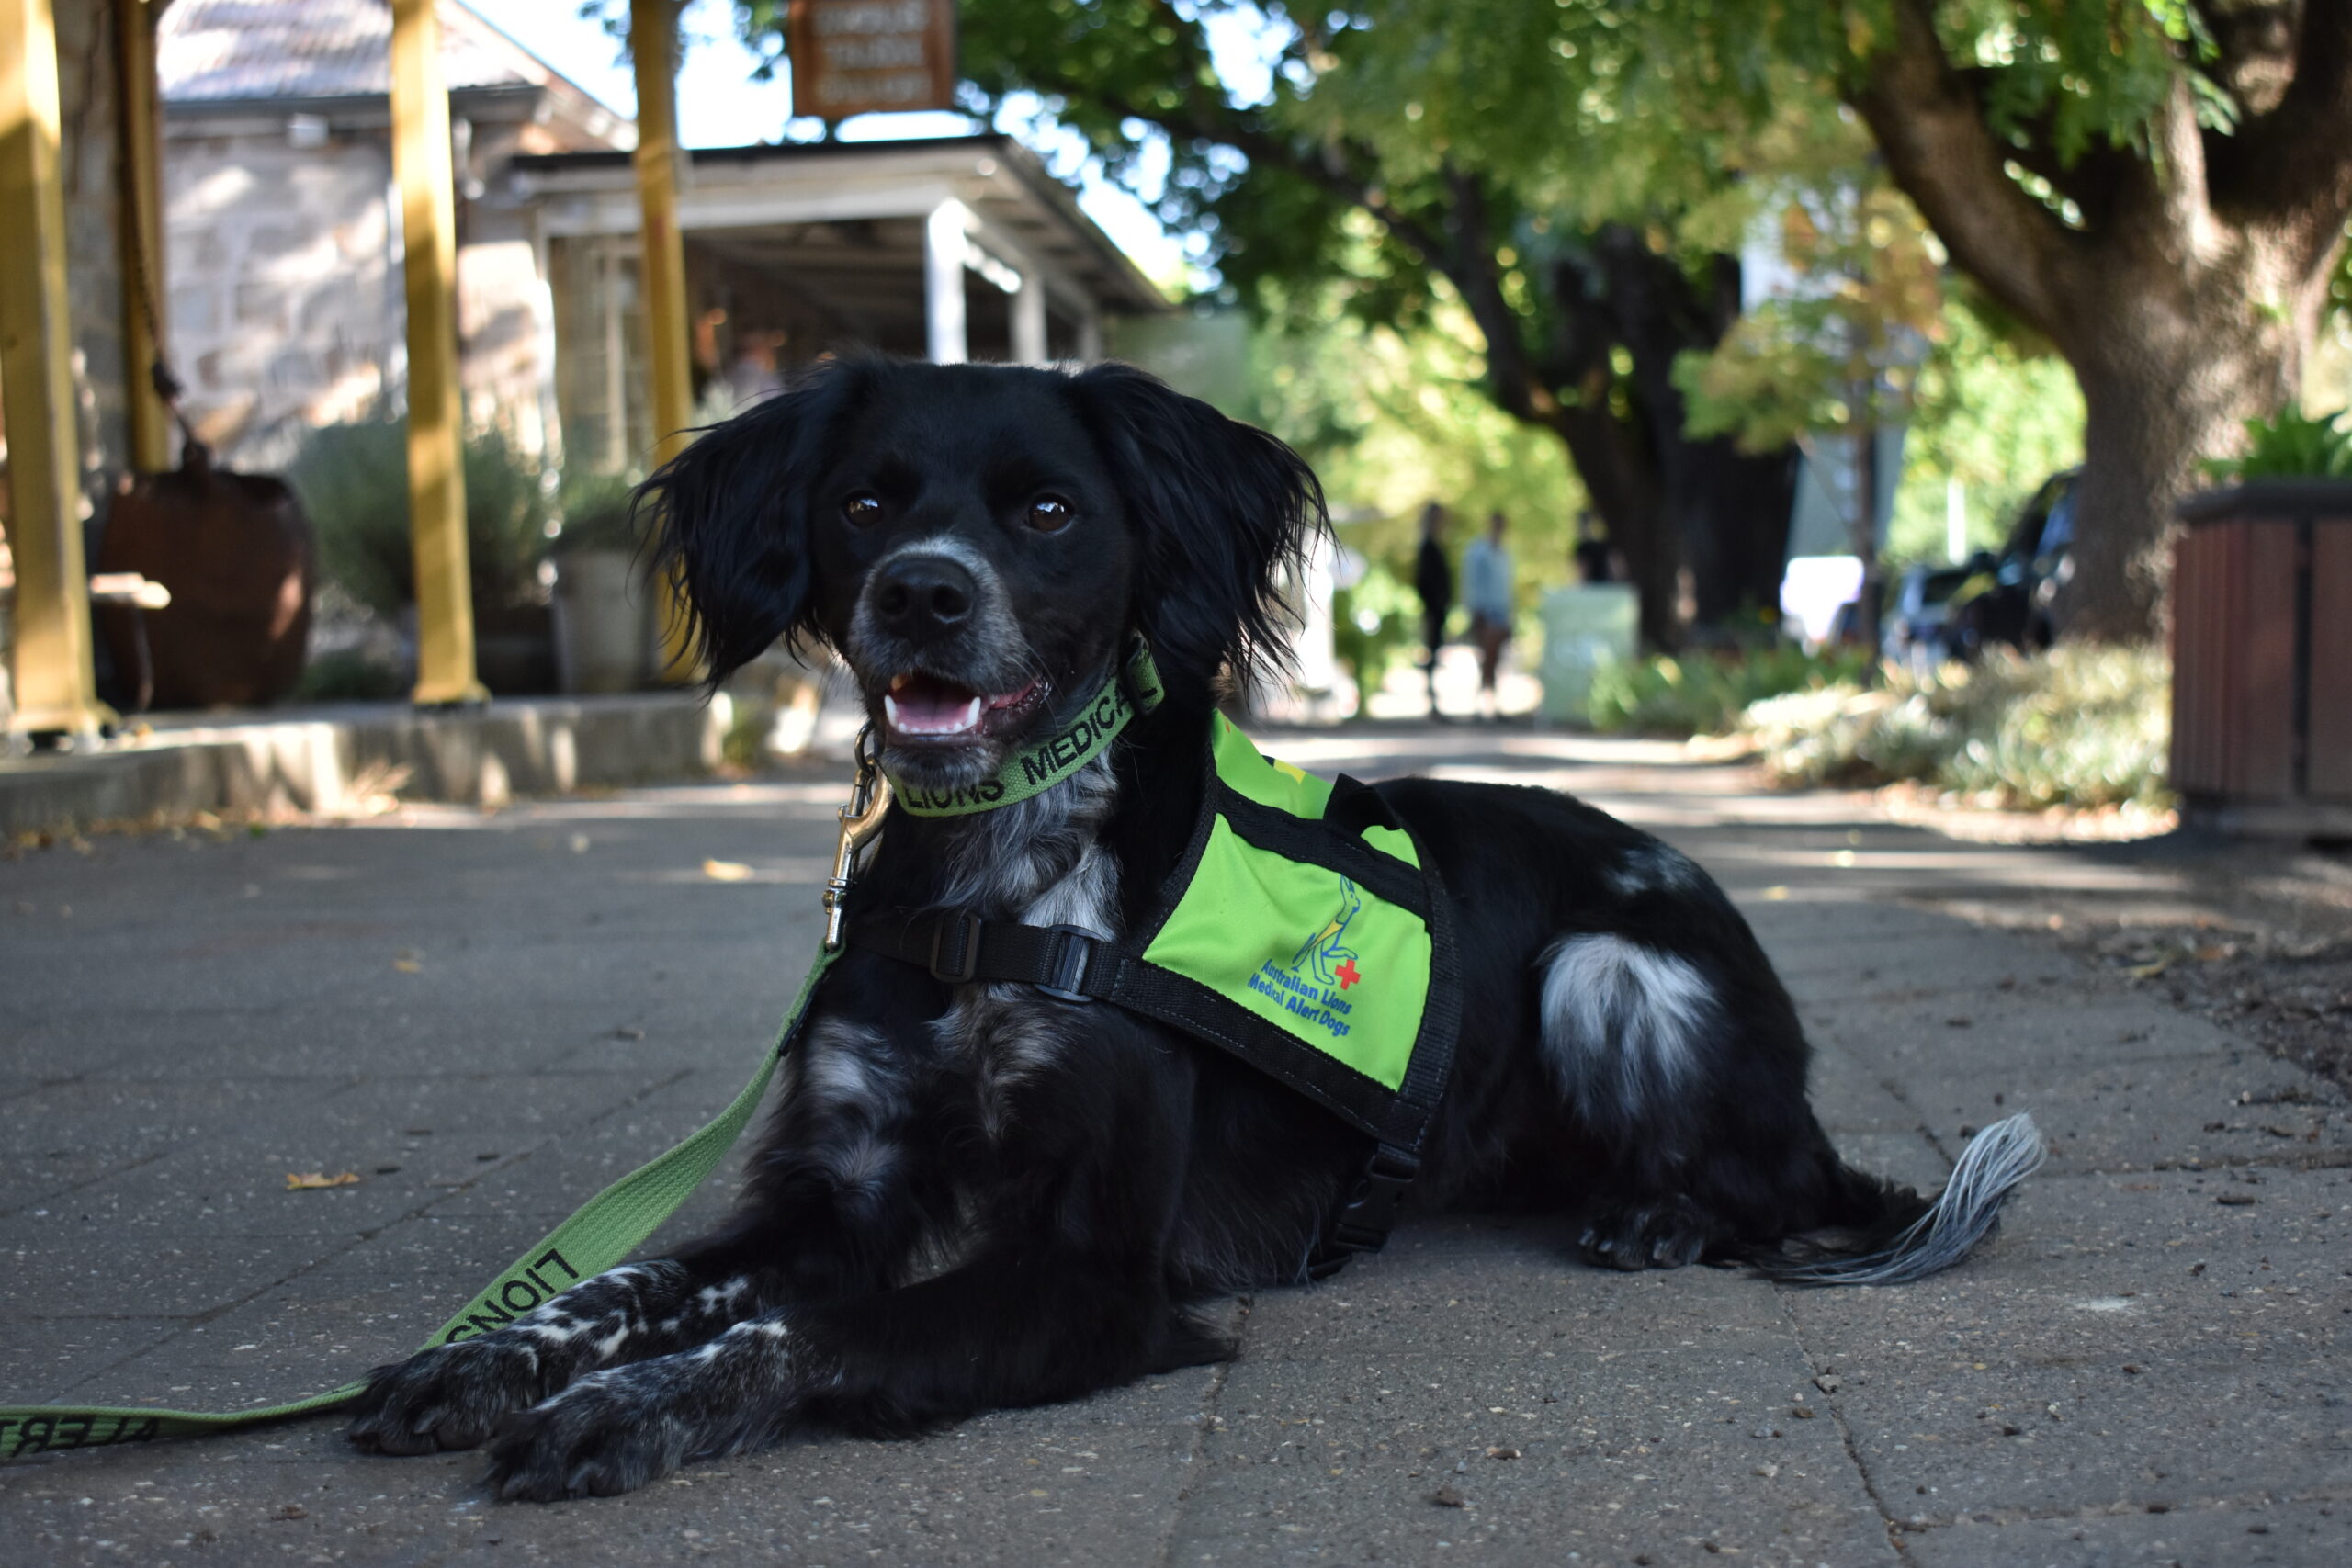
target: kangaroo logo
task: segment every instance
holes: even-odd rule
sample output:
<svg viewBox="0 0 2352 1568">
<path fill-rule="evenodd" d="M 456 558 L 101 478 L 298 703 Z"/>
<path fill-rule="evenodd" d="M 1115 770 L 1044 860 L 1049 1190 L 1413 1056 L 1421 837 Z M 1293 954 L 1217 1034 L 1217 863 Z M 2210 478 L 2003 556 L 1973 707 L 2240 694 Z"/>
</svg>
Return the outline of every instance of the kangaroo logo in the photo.
<svg viewBox="0 0 2352 1568">
<path fill-rule="evenodd" d="M 1357 953 L 1342 945 L 1342 939 L 1362 908 L 1362 900 L 1352 882 L 1341 876 L 1340 908 L 1323 929 L 1300 948 L 1289 965 L 1294 973 L 1307 969 L 1322 987 L 1337 986 L 1342 992 L 1363 978 L 1356 965 Z"/>
</svg>

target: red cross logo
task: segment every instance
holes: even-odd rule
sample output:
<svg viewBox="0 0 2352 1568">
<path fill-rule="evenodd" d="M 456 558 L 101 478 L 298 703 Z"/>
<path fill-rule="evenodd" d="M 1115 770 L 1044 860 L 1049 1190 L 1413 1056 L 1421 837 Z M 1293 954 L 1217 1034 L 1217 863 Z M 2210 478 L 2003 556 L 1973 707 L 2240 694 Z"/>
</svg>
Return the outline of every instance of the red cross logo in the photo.
<svg viewBox="0 0 2352 1568">
<path fill-rule="evenodd" d="M 1339 978 L 1343 991 L 1362 978 L 1356 967 L 1353 958 L 1350 957 L 1335 972 Z"/>
</svg>

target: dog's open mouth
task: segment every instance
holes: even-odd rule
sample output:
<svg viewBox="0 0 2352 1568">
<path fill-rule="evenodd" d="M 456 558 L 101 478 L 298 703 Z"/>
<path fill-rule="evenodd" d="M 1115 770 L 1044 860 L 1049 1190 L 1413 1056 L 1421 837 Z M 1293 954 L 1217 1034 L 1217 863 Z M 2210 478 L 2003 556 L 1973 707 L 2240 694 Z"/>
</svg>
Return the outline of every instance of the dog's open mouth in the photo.
<svg viewBox="0 0 2352 1568">
<path fill-rule="evenodd" d="M 1001 732 L 1025 716 L 1044 700 L 1046 683 L 1035 678 L 1015 691 L 989 694 L 923 671 L 908 671 L 894 677 L 883 697 L 884 717 L 892 740 L 920 745 L 947 745 Z"/>
</svg>

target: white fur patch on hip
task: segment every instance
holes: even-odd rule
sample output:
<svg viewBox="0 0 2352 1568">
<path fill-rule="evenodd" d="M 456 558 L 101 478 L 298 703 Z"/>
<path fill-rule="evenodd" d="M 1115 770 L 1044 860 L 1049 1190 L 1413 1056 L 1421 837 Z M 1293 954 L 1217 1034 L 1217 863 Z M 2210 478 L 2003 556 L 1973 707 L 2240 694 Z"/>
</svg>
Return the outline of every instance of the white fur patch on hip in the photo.
<svg viewBox="0 0 2352 1568">
<path fill-rule="evenodd" d="M 1720 1006 L 1709 983 L 1689 961 L 1619 936 L 1597 933 L 1565 938 L 1546 953 L 1540 1004 L 1544 1054 L 1564 1086 L 1589 1114 L 1600 1118 L 1631 1117 L 1662 1099 L 1673 1096 L 1698 1074 L 1700 1049 Z"/>
</svg>

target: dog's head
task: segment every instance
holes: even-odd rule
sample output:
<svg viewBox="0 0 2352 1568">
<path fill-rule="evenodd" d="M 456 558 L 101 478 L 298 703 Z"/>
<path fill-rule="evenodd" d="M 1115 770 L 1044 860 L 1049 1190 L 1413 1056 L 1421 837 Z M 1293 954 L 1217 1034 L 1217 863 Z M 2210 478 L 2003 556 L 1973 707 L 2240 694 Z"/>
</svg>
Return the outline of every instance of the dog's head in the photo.
<svg viewBox="0 0 2352 1568">
<path fill-rule="evenodd" d="M 891 771 L 932 788 L 968 784 L 994 772 L 1011 750 L 1094 696 L 1131 629 L 1148 638 L 1172 702 L 1207 705 L 1221 673 L 1278 659 L 1276 577 L 1324 519 L 1320 490 L 1306 465 L 1284 445 L 1127 366 L 1104 365 L 1082 371 L 875 361 L 828 362 L 786 391 L 708 431 L 648 481 L 639 498 L 656 524 L 659 563 L 678 587 L 695 645 L 714 682 L 783 637 L 830 644 L 854 671 Z"/>
</svg>

